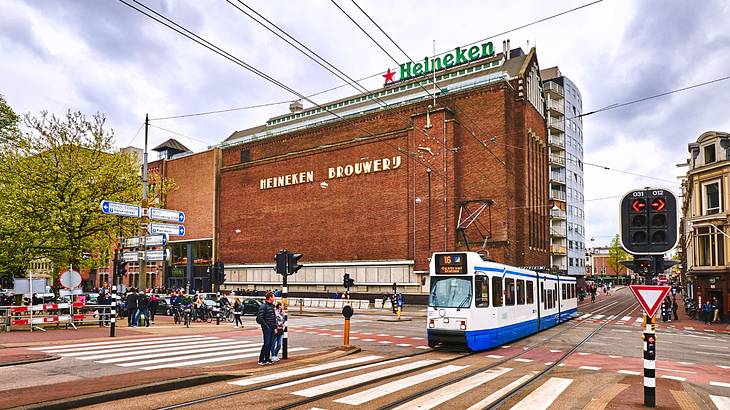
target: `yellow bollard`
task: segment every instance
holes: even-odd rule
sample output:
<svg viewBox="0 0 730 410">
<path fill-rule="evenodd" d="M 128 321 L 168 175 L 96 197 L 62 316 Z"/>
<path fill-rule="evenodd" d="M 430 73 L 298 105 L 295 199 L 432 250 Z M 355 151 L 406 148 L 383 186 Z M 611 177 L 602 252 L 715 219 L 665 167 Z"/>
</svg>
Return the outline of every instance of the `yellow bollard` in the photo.
<svg viewBox="0 0 730 410">
<path fill-rule="evenodd" d="M 350 333 L 350 321 L 349 319 L 345 319 L 345 324 L 343 338 L 343 344 L 345 347 L 349 347 Z"/>
<path fill-rule="evenodd" d="M 397 313 L 397 319 L 400 320 L 401 314 L 401 307 L 399 306 L 396 311 Z"/>
<path fill-rule="evenodd" d="M 300 299 L 299 303 L 300 309 L 299 308 L 300 312 L 300 317 L 303 313 L 303 299 Z"/>
</svg>

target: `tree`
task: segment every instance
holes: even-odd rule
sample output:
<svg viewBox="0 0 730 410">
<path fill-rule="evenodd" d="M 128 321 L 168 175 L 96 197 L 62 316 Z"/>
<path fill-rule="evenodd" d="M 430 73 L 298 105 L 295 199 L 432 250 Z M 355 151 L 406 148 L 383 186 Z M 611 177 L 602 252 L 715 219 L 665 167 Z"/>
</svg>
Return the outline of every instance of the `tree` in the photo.
<svg viewBox="0 0 730 410">
<path fill-rule="evenodd" d="M 68 112 L 62 119 L 43 111 L 39 117 L 24 115 L 23 122 L 27 132 L 13 132 L 13 137 L 0 140 L 0 185 L 3 189 L 0 205 L 0 245 L 0 271 L 7 270 L 16 265 L 25 266 L 31 258 L 48 257 L 56 267 L 68 266 L 93 268 L 107 265 L 111 247 L 120 230 L 125 235 L 136 233 L 138 220 L 134 218 L 117 218 L 101 213 L 99 207 L 102 200 L 137 203 L 140 195 L 141 185 L 139 165 L 131 156 L 115 152 L 113 144 L 113 131 L 105 130 L 105 117 L 98 113 L 88 120 L 81 112 Z M 173 185 L 168 181 L 161 181 L 158 190 L 164 191 Z"/>
<path fill-rule="evenodd" d="M 625 251 L 621 245 L 618 233 L 617 233 L 611 242 L 609 249 L 608 263 L 615 273 L 622 273 L 622 269 L 627 269 L 622 265 L 621 265 L 620 261 L 629 259 L 629 254 Z"/>
</svg>

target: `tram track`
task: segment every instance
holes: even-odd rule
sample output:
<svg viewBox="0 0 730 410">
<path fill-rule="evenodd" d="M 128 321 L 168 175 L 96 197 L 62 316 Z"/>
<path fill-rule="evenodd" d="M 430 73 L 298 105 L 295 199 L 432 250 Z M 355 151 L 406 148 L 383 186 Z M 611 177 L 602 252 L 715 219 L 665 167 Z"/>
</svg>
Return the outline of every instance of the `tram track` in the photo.
<svg viewBox="0 0 730 410">
<path fill-rule="evenodd" d="M 414 369 L 401 371 L 376 380 L 371 380 L 344 388 L 314 396 L 291 403 L 276 407 L 277 410 L 291 409 L 367 386 L 374 383 L 378 383 L 413 373 L 420 372 L 433 367 L 440 366 L 483 353 L 485 351 L 476 351 L 462 354 Z M 183 408 L 212 402 L 248 393 L 270 389 L 308 379 L 327 375 L 332 370 L 324 370 L 304 374 L 299 377 L 288 378 L 241 389 L 174 404 L 159 408 L 163 410 Z M 370 367 L 391 362 L 401 361 L 405 359 L 426 357 L 438 353 L 449 353 L 448 349 L 439 348 L 437 349 L 381 359 L 346 367 L 331 369 L 337 371 L 355 371 L 361 368 Z M 581 320 L 571 326 L 535 343 L 518 354 L 502 359 L 478 370 L 482 371 L 490 369 L 515 359 L 564 334 L 584 324 Z M 593 309 L 583 312 L 594 314 L 613 308 L 618 302 L 612 302 L 608 301 L 596 303 Z M 396 405 L 390 405 L 383 408 L 392 408 Z M 447 385 L 455 381 L 451 381 L 443 384 Z M 416 396 L 427 393 L 419 392 Z"/>
</svg>

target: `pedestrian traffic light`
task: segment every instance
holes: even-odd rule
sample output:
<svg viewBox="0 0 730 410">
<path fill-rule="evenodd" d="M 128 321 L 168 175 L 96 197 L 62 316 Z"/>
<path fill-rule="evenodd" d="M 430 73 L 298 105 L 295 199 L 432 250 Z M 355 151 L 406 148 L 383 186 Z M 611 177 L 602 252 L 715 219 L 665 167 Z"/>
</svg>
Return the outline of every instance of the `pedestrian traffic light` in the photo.
<svg viewBox="0 0 730 410">
<path fill-rule="evenodd" d="M 219 285 L 224 283 L 226 280 L 225 271 L 225 267 L 223 262 L 219 260 L 216 264 L 217 282 Z"/>
<path fill-rule="evenodd" d="M 668 252 L 676 246 L 678 240 L 677 229 L 677 202 L 675 196 L 670 190 L 658 188 L 631 191 L 625 195 L 621 202 L 620 215 L 621 241 L 624 248 L 631 254 L 662 254 Z"/>
<path fill-rule="evenodd" d="M 299 259 L 304 255 L 298 253 L 288 252 L 287 254 L 288 274 L 290 275 L 294 274 L 304 266 L 298 264 Z"/>
<path fill-rule="evenodd" d="M 117 270 L 117 275 L 120 277 L 124 276 L 126 274 L 127 270 L 127 264 L 128 262 L 120 260 L 119 259 L 119 264 Z"/>
<path fill-rule="evenodd" d="M 354 280 L 350 278 L 350 277 L 349 273 L 345 273 L 343 276 L 343 286 L 347 289 L 348 289 L 354 286 Z"/>
<path fill-rule="evenodd" d="M 276 268 L 276 273 L 283 275 L 287 275 L 287 259 L 288 251 L 285 249 L 278 251 L 275 256 Z"/>
</svg>

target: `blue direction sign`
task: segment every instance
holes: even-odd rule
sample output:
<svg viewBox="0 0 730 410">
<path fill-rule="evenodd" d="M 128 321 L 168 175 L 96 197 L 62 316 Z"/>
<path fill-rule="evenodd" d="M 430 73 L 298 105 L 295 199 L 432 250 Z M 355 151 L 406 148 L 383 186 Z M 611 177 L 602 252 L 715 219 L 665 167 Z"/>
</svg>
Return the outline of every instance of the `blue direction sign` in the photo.
<svg viewBox="0 0 730 410">
<path fill-rule="evenodd" d="M 100 204 L 100 208 L 104 214 L 108 214 L 120 216 L 131 217 L 141 217 L 141 207 L 139 206 L 125 203 L 121 203 L 103 200 Z"/>
<path fill-rule="evenodd" d="M 185 222 L 185 213 L 181 211 L 167 209 L 155 208 L 149 207 L 149 219 L 173 222 L 181 223 Z"/>
<path fill-rule="evenodd" d="M 164 234 L 180 236 L 185 236 L 185 228 L 183 225 L 179 225 L 159 223 L 151 222 L 148 227 L 148 232 L 153 235 L 158 234 Z"/>
</svg>

